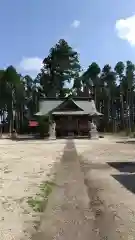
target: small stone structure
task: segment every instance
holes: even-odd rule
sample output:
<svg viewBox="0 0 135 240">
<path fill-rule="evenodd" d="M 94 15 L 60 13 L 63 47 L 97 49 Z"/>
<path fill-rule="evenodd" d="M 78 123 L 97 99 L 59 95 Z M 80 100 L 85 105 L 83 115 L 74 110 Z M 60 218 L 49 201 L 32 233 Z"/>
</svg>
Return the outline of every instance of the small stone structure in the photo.
<svg viewBox="0 0 135 240">
<path fill-rule="evenodd" d="M 11 138 L 12 140 L 16 140 L 17 138 L 17 133 L 15 129 L 14 128 L 11 134 Z"/>
<path fill-rule="evenodd" d="M 55 140 L 56 138 L 56 125 L 55 121 L 52 121 L 49 126 L 49 139 L 51 140 Z"/>
<path fill-rule="evenodd" d="M 90 128 L 89 133 L 90 139 L 98 139 L 99 138 L 97 129 L 96 124 L 92 121 L 91 123 L 89 120 L 89 130 Z"/>
</svg>

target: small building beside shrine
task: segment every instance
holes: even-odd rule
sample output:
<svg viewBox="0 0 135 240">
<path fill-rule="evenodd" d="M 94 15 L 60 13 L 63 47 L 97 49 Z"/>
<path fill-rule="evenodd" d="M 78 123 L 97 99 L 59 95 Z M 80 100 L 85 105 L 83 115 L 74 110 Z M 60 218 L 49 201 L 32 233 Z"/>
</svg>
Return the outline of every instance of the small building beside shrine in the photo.
<svg viewBox="0 0 135 240">
<path fill-rule="evenodd" d="M 39 112 L 35 114 L 37 115 L 35 116 L 49 116 L 50 125 L 49 132 L 50 137 L 53 136 L 53 138 L 61 137 L 65 137 L 69 136 L 78 137 L 83 136 L 88 137 L 92 137 L 91 132 L 93 127 L 93 131 L 96 131 L 96 122 L 97 120 L 102 114 L 98 112 L 95 106 L 95 102 L 91 98 L 79 97 L 69 97 L 67 98 L 44 98 L 40 100 L 39 107 Z"/>
</svg>

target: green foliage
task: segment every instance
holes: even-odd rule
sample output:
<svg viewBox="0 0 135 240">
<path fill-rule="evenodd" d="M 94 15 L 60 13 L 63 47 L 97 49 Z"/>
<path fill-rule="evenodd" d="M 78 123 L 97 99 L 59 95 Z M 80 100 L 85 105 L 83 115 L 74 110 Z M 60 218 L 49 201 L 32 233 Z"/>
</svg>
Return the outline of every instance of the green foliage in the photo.
<svg viewBox="0 0 135 240">
<path fill-rule="evenodd" d="M 28 199 L 28 205 L 36 212 L 43 212 L 44 210 L 44 204 L 43 200 L 42 200 L 37 197 L 34 198 L 30 197 Z"/>
<path fill-rule="evenodd" d="M 39 75 L 40 83 L 43 88 L 45 95 L 45 96 L 50 97 L 65 96 L 66 94 L 65 86 L 66 82 L 71 83 L 71 80 L 79 77 L 79 73 L 81 68 L 80 66 L 77 52 L 72 49 L 65 40 L 61 39 L 55 46 L 51 48 L 48 57 L 45 58 L 43 62 L 43 69 L 42 67 L 41 72 Z"/>
<path fill-rule="evenodd" d="M 25 133 L 25 134 L 29 132 L 29 121 L 26 119 L 24 119 L 20 130 L 20 133 Z"/>
<path fill-rule="evenodd" d="M 43 138 L 48 135 L 49 127 L 49 116 L 40 116 L 39 118 L 38 116 L 39 128 L 40 137 Z"/>
<path fill-rule="evenodd" d="M 33 198 L 34 197 L 29 197 L 27 203 L 28 201 L 28 205 L 36 212 L 43 212 L 45 208 L 48 201 L 48 198 L 52 191 L 52 189 L 55 184 L 53 182 L 47 181 L 45 182 L 43 182 L 40 186 L 40 193 L 39 193 Z"/>
<path fill-rule="evenodd" d="M 64 97 L 70 95 L 72 96 L 87 97 L 93 96 L 96 104 L 97 110 L 103 113 L 104 115 L 100 125 L 102 130 L 114 132 L 120 130 L 129 132 L 134 131 L 135 113 L 135 66 L 130 60 L 125 63 L 119 61 L 113 69 L 108 63 L 104 65 L 103 70 L 99 67 L 98 63 L 94 62 L 89 65 L 86 71 L 81 72 L 81 67 L 79 61 L 79 55 L 63 38 L 50 49 L 48 56 L 44 58 L 42 69 L 35 79 L 32 79 L 29 75 L 23 76 L 20 75 L 13 66 L 9 66 L 6 70 L 0 69 L 0 112 L 2 120 L 6 120 L 5 112 L 7 115 L 10 133 L 15 127 L 19 133 L 25 124 L 24 122 L 32 118 L 35 113 L 39 111 L 38 107 L 39 103 L 40 97 Z M 48 117 L 41 117 L 39 120 L 39 131 L 41 136 L 44 137 L 48 132 L 49 124 Z"/>
</svg>

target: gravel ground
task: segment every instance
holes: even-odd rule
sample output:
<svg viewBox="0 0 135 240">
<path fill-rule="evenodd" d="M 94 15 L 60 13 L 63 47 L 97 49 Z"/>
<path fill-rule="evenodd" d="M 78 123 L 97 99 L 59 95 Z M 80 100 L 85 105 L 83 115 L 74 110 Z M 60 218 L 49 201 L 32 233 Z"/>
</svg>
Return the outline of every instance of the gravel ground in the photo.
<svg viewBox="0 0 135 240">
<path fill-rule="evenodd" d="M 94 234 L 96 233 L 97 239 L 103 239 L 116 240 L 120 239 L 129 240 L 135 239 L 135 165 L 135 149 L 133 144 L 116 143 L 119 139 L 105 137 L 104 139 L 96 140 L 74 140 L 74 142 L 78 156 L 70 153 L 72 150 L 74 153 L 74 147 L 66 150 L 66 155 L 69 159 L 74 161 L 74 156 L 80 162 L 80 166 L 84 177 L 84 181 L 89 199 L 89 208 L 94 216 L 93 221 L 91 218 L 90 228 L 93 227 Z M 31 239 L 30 235 L 34 233 L 34 224 L 39 221 L 40 214 L 35 214 L 28 205 L 27 201 L 28 197 L 33 196 L 39 191 L 39 185 L 50 177 L 55 171 L 55 165 L 60 162 L 63 154 L 63 150 L 66 144 L 66 140 L 48 141 L 36 141 L 32 140 L 16 142 L 4 139 L 0 141 L 0 150 L 1 154 L 0 161 L 1 176 L 0 187 L 0 240 L 26 240 Z M 68 176 L 68 169 L 69 165 L 61 172 L 60 181 L 64 181 L 66 176 L 67 185 L 63 185 L 67 188 L 69 183 L 71 191 L 67 191 L 67 196 L 70 196 L 70 193 L 82 196 L 82 202 L 86 202 L 84 195 L 80 193 L 82 188 L 77 188 L 80 177 L 79 168 L 73 165 L 68 161 L 72 170 Z M 67 217 L 73 221 L 76 215 L 72 213 L 72 206 L 70 205 L 70 214 L 68 210 L 65 216 L 65 221 Z M 87 232 L 85 239 L 94 238 Z M 67 200 L 67 206 L 73 202 Z M 70 239 L 72 239 L 72 230 L 70 233 Z M 61 199 L 60 196 L 56 196 L 57 200 Z M 75 168 L 77 175 L 73 174 Z M 66 202 L 64 208 L 66 212 Z M 61 210 L 58 214 L 63 214 Z M 60 219 L 64 219 L 62 215 Z M 65 191 L 61 189 L 62 193 Z M 62 239 L 68 239 L 68 237 Z M 77 176 L 78 178 L 76 183 Z"/>
<path fill-rule="evenodd" d="M 0 184 L 0 240 L 11 240 L 30 239 L 30 233 L 34 231 L 34 226 L 35 222 L 39 221 L 40 215 L 35 213 L 28 205 L 27 201 L 28 197 L 35 196 L 35 194 L 39 192 L 39 185 L 44 181 L 49 179 L 54 172 L 53 167 L 57 163 L 58 163 L 63 154 L 63 149 L 65 145 L 65 141 L 60 140 L 56 142 L 38 141 L 27 141 L 13 142 L 9 140 L 0 139 L 0 146 Z"/>
<path fill-rule="evenodd" d="M 108 240 L 121 239 L 127 240 L 135 239 L 135 174 L 135 151 L 134 144 L 116 143 L 116 139 L 106 138 L 104 139 L 98 141 L 100 142 L 94 141 L 89 142 L 87 141 L 81 141 L 77 140 L 75 141 L 76 147 L 78 153 L 81 158 L 81 168 L 84 173 L 85 184 L 86 186 L 90 201 L 90 207 L 93 211 L 95 215 L 95 230 L 96 228 L 100 239 L 110 239 Z"/>
</svg>

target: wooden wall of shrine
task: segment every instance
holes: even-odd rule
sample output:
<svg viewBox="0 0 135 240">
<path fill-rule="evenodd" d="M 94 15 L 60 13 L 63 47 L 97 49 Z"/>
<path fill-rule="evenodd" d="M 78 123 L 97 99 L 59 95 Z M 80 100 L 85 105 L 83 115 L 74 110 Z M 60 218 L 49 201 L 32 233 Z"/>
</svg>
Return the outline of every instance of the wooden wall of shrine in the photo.
<svg viewBox="0 0 135 240">
<path fill-rule="evenodd" d="M 85 115 L 81 116 L 54 116 L 54 119 L 56 123 L 56 133 L 57 137 L 67 136 L 71 135 L 78 136 L 88 136 L 89 132 L 89 128 L 88 121 L 90 121 L 91 120 L 89 116 Z"/>
</svg>

